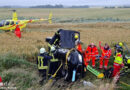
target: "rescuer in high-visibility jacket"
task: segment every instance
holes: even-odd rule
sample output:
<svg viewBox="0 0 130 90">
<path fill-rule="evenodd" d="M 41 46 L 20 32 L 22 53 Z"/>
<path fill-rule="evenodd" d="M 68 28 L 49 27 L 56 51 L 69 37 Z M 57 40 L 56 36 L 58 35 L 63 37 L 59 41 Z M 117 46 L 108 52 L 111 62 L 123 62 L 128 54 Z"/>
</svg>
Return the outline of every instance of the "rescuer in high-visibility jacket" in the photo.
<svg viewBox="0 0 130 90">
<path fill-rule="evenodd" d="M 45 48 L 41 48 L 40 51 L 40 53 L 37 58 L 37 64 L 39 72 L 39 73 L 43 78 L 43 80 L 45 80 L 47 76 L 48 64 L 49 60 L 52 59 L 52 56 L 49 56 L 46 52 Z"/>
<path fill-rule="evenodd" d="M 95 67 L 95 63 L 96 57 L 98 54 L 98 50 L 96 46 L 96 45 L 93 44 L 95 43 L 91 43 L 91 45 L 89 45 L 85 51 L 85 54 L 86 60 L 83 62 L 87 62 L 91 60 L 89 59 L 92 59 L 92 67 Z M 87 64 L 86 63 L 86 65 L 87 65 Z"/>
<path fill-rule="evenodd" d="M 102 69 L 103 67 L 103 59 L 104 61 L 104 69 L 107 69 L 108 63 L 112 52 L 108 44 L 106 43 L 104 47 L 101 46 L 101 42 L 99 42 L 99 46 L 101 49 L 102 53 L 100 59 L 100 64 L 99 68 Z"/>
<path fill-rule="evenodd" d="M 114 62 L 113 66 L 114 70 L 113 68 L 113 74 L 112 75 L 113 77 L 120 74 L 120 71 L 121 69 L 124 65 L 123 61 L 123 57 L 120 50 L 117 50 L 117 51 Z"/>
</svg>

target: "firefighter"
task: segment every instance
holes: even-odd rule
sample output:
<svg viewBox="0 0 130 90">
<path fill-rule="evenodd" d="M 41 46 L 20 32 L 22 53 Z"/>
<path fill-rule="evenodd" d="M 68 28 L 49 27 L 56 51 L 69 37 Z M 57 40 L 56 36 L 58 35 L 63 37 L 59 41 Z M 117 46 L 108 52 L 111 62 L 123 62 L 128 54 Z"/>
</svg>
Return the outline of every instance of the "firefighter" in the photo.
<svg viewBox="0 0 130 90">
<path fill-rule="evenodd" d="M 46 79 L 47 75 L 48 63 L 48 62 L 51 58 L 52 60 L 52 56 L 49 56 L 46 52 L 45 48 L 41 48 L 40 51 L 40 53 L 37 58 L 37 62 L 39 73 L 39 75 L 43 77 L 44 78 L 40 81 L 41 83 Z"/>
<path fill-rule="evenodd" d="M 123 44 L 124 43 L 120 42 L 114 46 L 115 50 L 115 54 L 114 52 L 115 56 L 117 52 L 117 49 L 120 49 L 122 56 L 123 54 Z"/>
<path fill-rule="evenodd" d="M 123 57 L 121 53 L 121 50 L 119 49 L 117 49 L 117 51 L 114 62 L 113 66 L 114 70 L 113 71 L 113 76 L 112 74 L 113 77 L 120 74 L 120 71 L 121 69 L 124 65 L 123 61 Z"/>
<path fill-rule="evenodd" d="M 51 46 L 50 51 L 50 56 L 52 56 L 52 59 L 50 61 L 49 74 L 47 75 L 51 76 L 54 75 L 59 66 L 59 63 L 57 58 L 56 60 L 55 47 L 53 46 Z"/>
<path fill-rule="evenodd" d="M 86 57 L 86 61 L 85 62 L 87 62 L 90 61 L 92 59 L 92 67 L 95 67 L 95 59 L 96 59 L 96 57 L 98 55 L 98 49 L 97 48 L 96 45 L 94 45 L 94 43 L 92 43 L 87 47 L 87 49 L 85 50 L 85 57 Z M 87 64 L 87 63 L 86 64 Z"/>
<path fill-rule="evenodd" d="M 130 68 L 130 57 L 126 55 L 125 54 L 123 58 L 124 62 L 124 65 L 129 67 L 127 68 Z"/>
<path fill-rule="evenodd" d="M 103 67 L 103 59 L 104 61 L 104 69 L 107 69 L 108 64 L 111 54 L 112 53 L 110 48 L 108 44 L 106 42 L 104 48 L 102 45 L 101 47 L 101 42 L 99 42 L 99 46 L 101 49 L 102 53 L 100 59 L 100 64 L 99 69 L 102 69 Z"/>
</svg>

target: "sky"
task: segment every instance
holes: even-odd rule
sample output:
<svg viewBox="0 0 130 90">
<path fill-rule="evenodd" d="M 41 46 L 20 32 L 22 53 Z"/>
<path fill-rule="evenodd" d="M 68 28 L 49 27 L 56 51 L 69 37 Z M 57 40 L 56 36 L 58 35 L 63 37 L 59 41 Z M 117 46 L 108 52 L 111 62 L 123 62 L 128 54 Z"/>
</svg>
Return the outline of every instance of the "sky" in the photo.
<svg viewBox="0 0 130 90">
<path fill-rule="evenodd" d="M 49 5 L 61 4 L 66 6 L 77 5 L 130 5 L 130 0 L 0 0 L 0 6 L 10 5 L 13 6 L 29 6 L 42 5 L 51 4 Z"/>
</svg>

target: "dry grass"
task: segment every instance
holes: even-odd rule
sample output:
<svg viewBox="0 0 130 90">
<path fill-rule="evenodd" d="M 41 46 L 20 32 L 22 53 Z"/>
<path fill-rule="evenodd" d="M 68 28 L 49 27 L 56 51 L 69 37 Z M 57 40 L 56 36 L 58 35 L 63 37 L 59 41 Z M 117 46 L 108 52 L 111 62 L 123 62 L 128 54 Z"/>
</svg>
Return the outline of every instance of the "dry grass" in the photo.
<svg viewBox="0 0 130 90">
<path fill-rule="evenodd" d="M 0 54 L 5 54 L 3 53 L 11 52 L 15 53 L 19 55 L 25 55 L 30 57 L 34 55 L 39 52 L 39 48 L 44 46 L 45 44 L 45 39 L 47 36 L 51 36 L 54 35 L 54 32 L 61 28 L 69 30 L 76 30 L 80 32 L 81 34 L 81 40 L 85 45 L 84 47 L 92 42 L 94 42 L 98 47 L 98 42 L 101 41 L 104 43 L 106 42 L 112 45 L 115 43 L 120 42 L 120 41 L 125 42 L 130 46 L 130 23 L 95 23 L 91 24 L 81 23 L 76 24 L 72 23 L 67 24 L 63 23 L 58 23 L 48 24 L 42 23 L 38 23 L 36 24 L 28 24 L 27 28 L 23 29 L 25 30 L 22 34 L 22 38 L 20 39 L 16 38 L 13 33 L 9 32 L 10 33 L 0 33 Z M 85 19 L 89 19 L 108 18 L 113 18 L 126 19 L 130 19 L 130 15 L 129 9 L 97 9 L 93 8 L 89 9 L 88 8 L 78 9 L 33 9 L 28 8 L 26 9 L 19 8 L 21 9 L 16 9 L 21 20 L 21 17 L 30 18 L 30 17 L 41 18 L 45 17 L 46 19 L 48 16 L 49 12 L 52 12 L 53 14 L 53 18 L 55 19 L 66 20 L 82 18 Z M 10 9 L 4 9 L 0 8 L 0 18 L 3 19 L 11 18 L 12 12 L 8 10 L 12 10 Z"/>
<path fill-rule="evenodd" d="M 85 47 L 92 42 L 94 42 L 98 47 L 98 42 L 101 41 L 102 41 L 103 44 L 106 43 L 110 44 L 111 46 L 116 43 L 122 41 L 122 42 L 126 42 L 129 47 L 130 47 L 130 23 L 97 23 L 93 24 L 50 24 L 37 24 L 39 25 L 29 24 L 27 29 L 26 27 L 26 30 L 28 31 L 23 31 L 22 33 L 22 37 L 23 38 L 19 39 L 16 37 L 15 37 L 14 33 L 9 32 L 7 33 L 0 33 L 0 53 L 3 54 L 8 52 L 12 52 L 17 54 L 20 55 L 26 55 L 30 57 L 33 55 L 38 53 L 40 47 L 44 47 L 45 44 L 46 46 L 45 38 L 49 36 L 53 36 L 55 32 L 56 31 L 61 28 L 69 30 L 76 30 L 80 32 L 81 34 L 81 40 L 85 45 Z"/>
<path fill-rule="evenodd" d="M 45 37 L 49 36 L 47 35 L 51 35 L 53 34 L 49 33 L 44 32 L 46 33 L 34 32 L 23 32 L 22 34 L 22 38 L 20 39 L 16 37 L 15 37 L 14 33 L 9 32 L 7 33 L 0 33 L 0 46 L 1 44 L 0 48 L 1 54 L 4 54 L 9 52 L 14 53 L 17 55 L 27 57 L 25 56 L 32 58 L 30 57 L 35 57 L 34 55 L 38 54 L 39 50 L 39 48 L 44 47 L 45 43 L 44 40 L 45 42 Z"/>
</svg>

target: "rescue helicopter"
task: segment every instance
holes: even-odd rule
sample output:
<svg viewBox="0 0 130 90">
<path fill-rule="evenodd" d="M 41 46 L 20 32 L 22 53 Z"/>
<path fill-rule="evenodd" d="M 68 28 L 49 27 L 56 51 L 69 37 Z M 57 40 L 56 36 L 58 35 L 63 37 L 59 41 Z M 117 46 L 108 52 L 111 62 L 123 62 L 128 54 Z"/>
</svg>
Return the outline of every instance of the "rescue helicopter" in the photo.
<svg viewBox="0 0 130 90">
<path fill-rule="evenodd" d="M 7 31 L 14 31 L 15 30 L 17 25 L 19 26 L 20 30 L 26 27 L 27 23 L 30 23 L 42 21 L 48 21 L 51 25 L 52 21 L 51 22 L 52 18 L 52 13 L 50 13 L 48 18 L 44 19 L 43 18 L 39 19 L 35 19 L 25 20 L 19 20 L 17 15 L 16 10 L 11 10 L 13 11 L 13 15 L 11 20 L 2 20 L 0 23 L 0 30 Z"/>
</svg>

